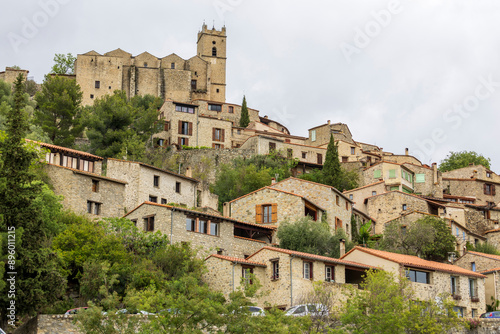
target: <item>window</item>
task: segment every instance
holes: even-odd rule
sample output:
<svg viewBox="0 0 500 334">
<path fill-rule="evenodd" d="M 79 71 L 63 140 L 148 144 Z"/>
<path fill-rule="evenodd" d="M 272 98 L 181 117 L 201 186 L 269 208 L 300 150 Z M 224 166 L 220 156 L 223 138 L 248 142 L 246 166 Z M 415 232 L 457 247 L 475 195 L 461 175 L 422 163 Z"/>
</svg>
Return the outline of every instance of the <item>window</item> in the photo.
<svg viewBox="0 0 500 334">
<path fill-rule="evenodd" d="M 214 143 L 212 145 L 213 148 L 218 149 L 219 149 L 223 148 L 223 145 Z"/>
<path fill-rule="evenodd" d="M 349 197 L 350 200 L 353 200 L 353 194 L 350 194 Z"/>
<path fill-rule="evenodd" d="M 213 138 L 211 139 L 214 141 L 218 141 L 223 142 L 225 139 L 225 133 L 224 129 L 217 128 L 213 128 L 212 135 Z"/>
<path fill-rule="evenodd" d="M 154 230 L 154 223 L 155 217 L 153 216 L 148 216 L 150 217 L 145 217 L 143 218 L 144 224 L 144 231 L 149 232 L 155 231 Z"/>
<path fill-rule="evenodd" d="M 221 112 L 222 108 L 222 106 L 218 104 L 208 104 L 208 110 L 212 111 Z"/>
<path fill-rule="evenodd" d="M 334 266 L 325 266 L 325 281 L 328 282 L 335 282 Z"/>
<path fill-rule="evenodd" d="M 228 106 L 228 113 L 234 113 L 234 107 L 232 106 Z"/>
<path fill-rule="evenodd" d="M 311 141 L 316 141 L 316 130 L 311 130 Z"/>
<path fill-rule="evenodd" d="M 207 234 L 208 229 L 207 222 L 207 221 L 200 219 L 198 222 L 198 232 L 202 233 Z"/>
<path fill-rule="evenodd" d="M 477 317 L 478 313 L 477 314 L 477 309 L 471 309 L 471 317 L 473 318 Z"/>
<path fill-rule="evenodd" d="M 402 210 L 405 211 L 407 210 L 407 204 L 402 204 Z"/>
<path fill-rule="evenodd" d="M 374 178 L 381 178 L 381 170 L 374 170 Z"/>
<path fill-rule="evenodd" d="M 464 241 L 466 240 L 466 235 L 464 230 L 462 233 L 463 242 Z"/>
<path fill-rule="evenodd" d="M 163 198 L 161 198 L 161 204 L 162 204 L 166 205 L 167 203 L 167 199 Z"/>
<path fill-rule="evenodd" d="M 179 121 L 178 125 L 179 129 L 178 134 L 183 135 L 187 135 L 191 136 L 192 134 L 192 122 Z"/>
<path fill-rule="evenodd" d="M 311 280 L 313 279 L 313 275 L 312 270 L 313 264 L 312 262 L 308 262 L 304 261 L 303 264 L 303 278 Z"/>
<path fill-rule="evenodd" d="M 486 173 L 486 177 L 491 178 L 491 172 L 487 171 Z"/>
<path fill-rule="evenodd" d="M 455 306 L 453 307 L 453 311 L 457 313 L 458 317 L 459 317 L 463 318 L 464 314 L 463 313 L 463 307 Z"/>
<path fill-rule="evenodd" d="M 344 156 L 342 156 L 342 162 L 344 163 L 348 162 L 348 157 Z"/>
<path fill-rule="evenodd" d="M 458 282 L 458 277 L 454 276 L 451 276 L 450 278 L 451 290 L 451 294 L 453 295 L 457 295 L 458 293 L 458 288 L 457 284 Z"/>
<path fill-rule="evenodd" d="M 218 87 L 216 90 L 216 91 L 218 94 L 220 90 L 219 89 Z"/>
<path fill-rule="evenodd" d="M 497 194 L 495 192 L 495 185 L 489 184 L 484 184 L 484 194 L 489 195 L 493 195 Z"/>
<path fill-rule="evenodd" d="M 98 89 L 100 88 L 100 81 L 95 81 L 95 88 Z"/>
<path fill-rule="evenodd" d="M 475 271 L 474 272 L 476 271 L 476 266 L 475 262 L 471 262 L 471 271 Z"/>
<path fill-rule="evenodd" d="M 214 236 L 218 236 L 219 234 L 219 224 L 215 222 L 210 222 L 210 229 L 209 234 Z"/>
<path fill-rule="evenodd" d="M 351 147 L 351 155 L 355 155 L 355 147 Z"/>
<path fill-rule="evenodd" d="M 253 284 L 251 277 L 252 277 L 253 272 L 253 268 L 251 267 L 242 267 L 242 276 L 244 280 L 245 284 Z"/>
<path fill-rule="evenodd" d="M 268 223 L 272 222 L 272 205 L 263 205 L 262 207 L 263 211 L 262 216 L 263 214 L 263 223 Z"/>
<path fill-rule="evenodd" d="M 171 63 L 171 69 L 175 69 L 175 63 Z"/>
<path fill-rule="evenodd" d="M 157 147 L 163 147 L 165 142 L 164 139 L 158 138 L 156 144 Z"/>
<path fill-rule="evenodd" d="M 144 64 L 144 67 L 148 67 L 148 63 L 146 62 L 142 63 Z"/>
<path fill-rule="evenodd" d="M 149 195 L 149 201 L 155 203 L 157 203 L 157 196 L 155 196 Z"/>
<path fill-rule="evenodd" d="M 90 94 L 90 98 L 93 99 L 94 97 L 94 95 L 92 94 Z"/>
<path fill-rule="evenodd" d="M 377 192 L 376 191 L 372 191 L 372 196 L 378 195 L 377 194 Z"/>
<path fill-rule="evenodd" d="M 216 47 L 213 47 L 212 50 L 212 56 L 215 57 L 217 56 L 217 51 Z"/>
<path fill-rule="evenodd" d="M 396 178 L 396 170 L 394 169 L 390 169 L 389 172 L 389 178 Z"/>
<path fill-rule="evenodd" d="M 271 261 L 272 265 L 272 273 L 271 280 L 275 280 L 279 279 L 279 260 L 273 260 L 275 261 Z"/>
<path fill-rule="evenodd" d="M 197 88 L 197 80 L 191 80 L 191 88 L 192 90 L 196 90 Z"/>
<path fill-rule="evenodd" d="M 159 187 L 160 176 L 156 175 L 154 175 L 153 178 L 153 183 L 154 187 Z"/>
<path fill-rule="evenodd" d="M 101 207 L 101 203 L 96 202 L 92 201 L 87 201 L 87 213 L 93 214 L 95 215 L 99 215 L 101 211 L 100 209 Z"/>
<path fill-rule="evenodd" d="M 175 192 L 177 193 L 181 193 L 181 184 L 180 182 L 176 182 L 175 188 Z"/>
<path fill-rule="evenodd" d="M 336 195 L 336 205 L 340 206 L 339 205 L 339 195 Z"/>
<path fill-rule="evenodd" d="M 321 164 L 323 163 L 322 160 L 322 154 L 318 153 L 317 154 L 317 164 Z"/>
<path fill-rule="evenodd" d="M 92 192 L 98 192 L 99 190 L 99 181 L 97 180 L 92 180 Z"/>
<path fill-rule="evenodd" d="M 459 235 L 459 229 L 460 228 L 456 227 L 456 236 L 458 239 Z"/>
<path fill-rule="evenodd" d="M 475 279 L 469 279 L 469 289 L 470 297 L 472 298 L 476 298 L 478 297 L 477 280 Z"/>
<path fill-rule="evenodd" d="M 406 275 L 407 277 L 410 281 L 419 283 L 430 284 L 429 275 L 429 273 L 427 272 L 410 269 L 408 271 L 407 269 Z"/>
<path fill-rule="evenodd" d="M 342 220 L 341 220 L 337 217 L 335 217 L 335 230 L 336 230 L 343 227 L 342 224 Z"/>
<path fill-rule="evenodd" d="M 185 146 L 189 146 L 189 140 L 188 138 L 180 137 L 178 139 L 178 144 L 180 147 Z"/>
<path fill-rule="evenodd" d="M 345 201 L 345 204 L 346 210 L 349 210 L 349 202 L 347 201 Z"/>
<path fill-rule="evenodd" d="M 307 155 L 307 152 L 302 152 L 302 159 L 306 159 Z"/>
<path fill-rule="evenodd" d="M 415 182 L 418 183 L 425 183 L 425 174 L 416 174 Z"/>
<path fill-rule="evenodd" d="M 186 230 L 189 231 L 196 231 L 196 220 L 193 218 L 186 218 Z"/>
<path fill-rule="evenodd" d="M 194 107 L 192 106 L 188 106 L 184 105 L 176 104 L 175 109 L 176 111 L 181 112 L 189 113 L 194 114 Z"/>
<path fill-rule="evenodd" d="M 170 123 L 169 121 L 165 121 L 164 124 L 164 131 L 169 131 L 170 127 Z"/>
<path fill-rule="evenodd" d="M 287 158 L 291 159 L 293 156 L 293 149 L 289 148 L 287 150 Z"/>
<path fill-rule="evenodd" d="M 269 151 L 270 153 L 274 151 L 276 151 L 276 143 L 272 142 L 269 142 Z"/>
</svg>

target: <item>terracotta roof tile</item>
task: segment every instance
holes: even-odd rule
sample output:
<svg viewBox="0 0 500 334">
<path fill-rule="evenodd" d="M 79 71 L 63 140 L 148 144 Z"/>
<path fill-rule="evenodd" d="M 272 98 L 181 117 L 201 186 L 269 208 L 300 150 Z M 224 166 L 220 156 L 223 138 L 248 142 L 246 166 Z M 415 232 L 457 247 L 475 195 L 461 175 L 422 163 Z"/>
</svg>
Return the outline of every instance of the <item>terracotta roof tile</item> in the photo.
<svg viewBox="0 0 500 334">
<path fill-rule="evenodd" d="M 491 230 L 485 231 L 484 234 L 486 234 L 491 233 L 500 232 L 500 229 L 493 229 Z"/>
<path fill-rule="evenodd" d="M 471 271 L 454 265 L 432 261 L 425 260 L 415 256 L 401 254 L 378 250 L 356 246 L 342 257 L 343 258 L 352 252 L 358 250 L 399 264 L 405 266 L 437 271 L 457 274 L 476 277 L 484 278 L 484 276 L 476 272 Z"/>
<path fill-rule="evenodd" d="M 259 262 L 251 261 L 244 259 L 233 257 L 216 254 L 212 254 L 205 259 L 205 261 L 209 259 L 211 257 L 219 258 L 220 259 L 229 261 L 234 263 L 245 264 L 250 265 L 263 267 L 267 267 L 268 266 L 264 264 Z"/>
<path fill-rule="evenodd" d="M 31 142 L 32 142 L 41 146 L 44 147 L 55 149 L 69 153 L 75 154 L 87 157 L 98 160 L 103 160 L 103 158 L 89 153 L 72 149 L 64 147 L 46 143 L 36 141 L 28 139 L 25 140 Z"/>
<path fill-rule="evenodd" d="M 386 182 L 383 180 L 381 180 L 370 184 L 368 184 L 364 186 L 356 188 L 346 191 L 342 192 L 345 194 L 348 193 L 362 189 L 372 186 L 380 184 Z"/>
<path fill-rule="evenodd" d="M 500 257 L 499 255 L 489 254 L 479 252 L 471 251 L 467 251 L 467 253 L 484 257 L 500 261 Z"/>
</svg>

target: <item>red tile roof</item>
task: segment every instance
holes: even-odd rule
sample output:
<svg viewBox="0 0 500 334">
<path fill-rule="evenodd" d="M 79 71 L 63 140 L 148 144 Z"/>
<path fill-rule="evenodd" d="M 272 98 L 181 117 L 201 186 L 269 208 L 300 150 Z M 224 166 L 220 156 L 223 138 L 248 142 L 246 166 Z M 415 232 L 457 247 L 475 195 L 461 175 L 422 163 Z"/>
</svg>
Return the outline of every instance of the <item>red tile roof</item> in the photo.
<svg viewBox="0 0 500 334">
<path fill-rule="evenodd" d="M 466 255 L 468 253 L 475 255 L 484 257 L 500 261 L 500 256 L 498 255 L 484 253 L 472 251 L 467 251 Z"/>
<path fill-rule="evenodd" d="M 249 259 L 261 251 L 265 249 L 279 252 L 287 254 L 292 255 L 296 257 L 325 262 L 344 265 L 357 267 L 365 269 L 377 269 L 376 267 L 356 262 L 339 259 L 307 253 L 301 252 L 285 249 L 275 247 L 265 246 L 253 254 L 246 259 Z"/>
<path fill-rule="evenodd" d="M 205 261 L 209 259 L 211 257 L 219 258 L 220 259 L 229 261 L 234 263 L 250 265 L 254 266 L 267 267 L 267 265 L 262 263 L 239 258 L 221 255 L 216 254 L 212 254 L 205 259 Z"/>
<path fill-rule="evenodd" d="M 197 182 L 201 182 L 197 179 L 193 178 L 164 169 L 160 168 L 141 162 L 112 158 L 107 158 L 108 160 L 112 160 L 122 162 L 133 163 L 137 164 L 154 169 L 165 173 L 192 181 Z"/>
<path fill-rule="evenodd" d="M 74 154 L 83 156 L 97 160 L 103 160 L 103 158 L 89 153 L 72 149 L 64 147 L 46 143 L 36 141 L 28 139 L 25 140 L 39 145 L 43 147 L 46 147 L 50 149 L 54 149 Z"/>
<path fill-rule="evenodd" d="M 500 232 L 500 229 L 493 229 L 491 230 L 485 231 L 484 234 L 486 234 L 491 233 Z"/>
<path fill-rule="evenodd" d="M 425 260 L 415 256 L 401 254 L 384 251 L 357 246 L 344 255 L 341 259 L 347 256 L 351 253 L 355 251 L 361 251 L 371 255 L 385 259 L 405 266 L 450 273 L 483 278 L 486 276 L 480 274 L 454 265 L 432 261 Z"/>
</svg>

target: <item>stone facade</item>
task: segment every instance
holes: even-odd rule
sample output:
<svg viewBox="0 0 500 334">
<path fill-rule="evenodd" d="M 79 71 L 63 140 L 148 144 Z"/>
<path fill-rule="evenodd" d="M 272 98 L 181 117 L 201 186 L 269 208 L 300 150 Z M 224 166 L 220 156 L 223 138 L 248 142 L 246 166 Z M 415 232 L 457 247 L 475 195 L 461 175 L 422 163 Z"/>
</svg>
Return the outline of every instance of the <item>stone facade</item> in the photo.
<svg viewBox="0 0 500 334">
<path fill-rule="evenodd" d="M 473 272 L 454 265 L 423 260 L 417 257 L 364 248 L 357 246 L 340 259 L 373 265 L 394 274 L 401 279 L 410 270 L 415 270 L 427 273 L 428 277 L 428 283 L 421 283 L 413 281 L 411 285 L 415 292 L 415 297 L 422 300 L 435 300 L 447 295 L 451 298 L 452 286 L 452 276 L 455 280 L 454 302 L 456 306 L 462 308 L 464 317 L 472 317 L 473 312 L 477 316 L 485 312 L 486 307 L 485 300 L 485 288 L 484 281 L 486 277 L 478 273 Z M 471 293 L 470 284 L 470 280 L 473 280 L 474 288 Z"/>
<path fill-rule="evenodd" d="M 203 203 L 197 204 L 197 188 L 198 180 L 142 163 L 108 158 L 107 161 L 107 176 L 114 178 L 120 178 L 127 182 L 125 190 L 125 206 L 128 212 L 133 209 L 145 201 L 154 201 L 165 204 L 170 203 L 178 203 L 189 207 L 204 206 Z"/>
<path fill-rule="evenodd" d="M 468 251 L 468 252 L 455 261 L 454 264 L 455 265 L 465 269 L 472 270 L 475 268 L 475 272 L 482 272 L 490 270 L 497 268 L 500 268 L 500 256 L 491 254 L 479 253 L 481 252 Z"/>
<path fill-rule="evenodd" d="M 431 168 L 425 165 L 419 165 L 411 163 L 403 163 L 403 166 L 407 168 L 414 173 L 415 178 L 413 184 L 415 193 L 427 196 L 431 196 L 437 198 L 443 198 L 442 173 L 437 170 L 437 164 L 433 163 Z"/>
<path fill-rule="evenodd" d="M 363 184 L 370 184 L 383 179 L 389 191 L 397 190 L 410 193 L 414 191 L 415 174 L 409 169 L 401 164 L 389 162 L 381 162 L 367 168 L 363 172 Z"/>
<path fill-rule="evenodd" d="M 418 159 L 413 156 L 407 154 L 403 155 L 389 154 L 391 155 L 384 155 L 382 159 L 384 161 L 388 162 L 392 162 L 402 164 L 411 164 L 419 166 L 423 165 L 422 164 Z"/>
<path fill-rule="evenodd" d="M 443 173 L 443 177 L 448 178 L 471 179 L 475 179 L 482 180 L 486 182 L 490 181 L 500 183 L 500 176 L 495 173 L 489 169 L 481 165 L 471 165 L 469 166 L 449 171 Z"/>
<path fill-rule="evenodd" d="M 351 229 L 349 225 L 350 223 L 352 212 L 352 202 L 343 194 L 333 187 L 313 182 L 295 178 L 288 178 L 284 180 L 271 185 L 272 188 L 283 190 L 303 196 L 312 202 L 324 209 L 327 213 L 327 221 L 332 231 L 332 232 L 338 227 L 342 227 L 346 232 L 350 240 L 351 238 Z"/>
<path fill-rule="evenodd" d="M 7 83 L 13 84 L 17 78 L 18 74 L 22 74 L 22 75 L 25 81 L 26 80 L 29 72 L 28 70 L 18 69 L 17 69 L 10 67 L 6 67 L 5 71 L 0 72 L 0 80 L 2 80 L 6 82 Z"/>
<path fill-rule="evenodd" d="M 281 190 L 265 187 L 233 200 L 225 204 L 225 215 L 227 211 L 230 217 L 243 221 L 253 222 L 264 225 L 278 225 L 284 221 L 292 221 L 302 218 L 306 215 L 310 215 L 314 220 L 321 220 L 324 210 L 323 208 L 319 207 L 304 196 Z"/>
<path fill-rule="evenodd" d="M 83 332 L 79 331 L 74 322 L 74 315 L 45 315 L 39 314 L 37 317 L 37 327 L 34 333 L 41 334 L 66 333 L 64 334 L 83 334 Z"/>
<path fill-rule="evenodd" d="M 449 178 L 443 175 L 443 191 L 447 194 L 459 196 L 469 196 L 475 198 L 475 204 L 485 205 L 490 203 L 493 204 L 500 202 L 500 190 L 497 195 L 495 187 L 500 186 L 500 182 L 492 181 L 488 181 L 472 178 Z"/>
<path fill-rule="evenodd" d="M 65 209 L 69 209 L 78 214 L 86 214 L 92 217 L 120 217 L 125 213 L 124 196 L 127 182 L 99 175 L 78 170 L 51 164 L 45 164 L 44 169 L 50 179 L 55 193 L 64 197 L 62 203 Z"/>
<path fill-rule="evenodd" d="M 203 257 L 218 253 L 222 255 L 243 258 L 255 252 L 262 247 L 274 242 L 274 227 L 256 225 L 217 215 L 170 206 L 146 202 L 130 212 L 125 217 L 135 222 L 138 228 L 154 232 L 158 231 L 169 236 L 171 243 L 190 242 L 193 248 L 198 250 L 198 256 Z M 187 222 L 188 218 L 193 220 L 192 224 Z"/>
<path fill-rule="evenodd" d="M 94 100 L 108 94 L 112 94 L 114 90 L 124 90 L 129 98 L 138 95 L 149 94 L 167 99 L 171 99 L 185 102 L 200 98 L 220 102 L 225 102 L 226 80 L 226 28 L 222 26 L 221 30 L 209 29 L 204 23 L 197 39 L 197 55 L 185 61 L 174 53 L 161 59 L 146 52 L 134 57 L 130 54 L 120 49 L 108 52 L 102 55 L 94 51 L 78 55 L 75 64 L 76 79 L 83 92 L 82 105 L 92 105 Z"/>
<path fill-rule="evenodd" d="M 323 145 L 328 144 L 332 134 L 334 139 L 335 140 L 342 140 L 354 144 L 354 140 L 352 139 L 352 135 L 347 125 L 342 123 L 333 123 L 331 124 L 329 120 L 327 123 L 313 128 L 309 129 L 309 137 L 305 144 L 313 146 L 319 146 Z"/>
<path fill-rule="evenodd" d="M 364 204 L 365 199 L 376 195 L 381 194 L 386 192 L 386 186 L 384 181 L 377 181 L 377 182 L 366 185 L 358 188 L 352 189 L 348 191 L 344 191 L 343 194 L 349 198 L 350 200 L 354 202 L 353 206 L 357 208 L 358 210 L 362 211 L 366 208 Z"/>
<path fill-rule="evenodd" d="M 486 235 L 488 243 L 492 245 L 498 249 L 500 249 L 500 229 L 497 229 L 493 230 L 487 231 L 485 235 Z"/>
</svg>

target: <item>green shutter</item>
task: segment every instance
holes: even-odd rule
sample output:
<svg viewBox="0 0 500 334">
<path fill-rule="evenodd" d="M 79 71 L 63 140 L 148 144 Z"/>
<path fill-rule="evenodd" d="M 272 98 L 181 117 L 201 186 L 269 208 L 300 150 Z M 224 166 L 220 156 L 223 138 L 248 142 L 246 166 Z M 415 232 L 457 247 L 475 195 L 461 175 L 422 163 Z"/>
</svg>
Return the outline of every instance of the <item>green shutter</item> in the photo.
<svg viewBox="0 0 500 334">
<path fill-rule="evenodd" d="M 396 171 L 395 169 L 391 169 L 390 171 L 389 169 L 389 178 L 396 178 Z"/>
<path fill-rule="evenodd" d="M 402 188 L 403 192 L 408 193 L 410 193 L 410 195 L 413 191 L 403 186 Z"/>
<path fill-rule="evenodd" d="M 398 186 L 394 186 L 389 189 L 392 191 L 399 191 L 399 187 Z"/>
<path fill-rule="evenodd" d="M 416 183 L 425 183 L 425 174 L 416 174 Z"/>
<path fill-rule="evenodd" d="M 374 176 L 372 177 L 377 178 L 381 178 L 381 171 L 379 168 L 378 170 L 374 170 Z"/>
</svg>

